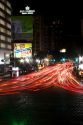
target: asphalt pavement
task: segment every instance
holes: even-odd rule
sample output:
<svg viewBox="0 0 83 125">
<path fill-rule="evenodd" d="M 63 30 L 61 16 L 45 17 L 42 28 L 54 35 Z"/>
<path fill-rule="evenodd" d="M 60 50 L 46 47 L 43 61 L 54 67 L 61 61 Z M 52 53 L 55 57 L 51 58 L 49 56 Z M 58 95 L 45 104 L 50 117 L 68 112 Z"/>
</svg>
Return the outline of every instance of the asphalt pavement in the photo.
<svg viewBox="0 0 83 125">
<path fill-rule="evenodd" d="M 20 125 L 18 124 L 27 125 L 54 125 L 63 124 L 83 125 L 83 94 L 76 93 L 64 90 L 65 89 L 59 88 L 48 88 L 50 89 L 43 90 L 39 92 L 32 93 L 24 92 L 26 91 L 19 93 L 21 94 L 16 95 L 12 95 L 0 96 L 0 125 L 2 124 L 5 125 Z"/>
</svg>

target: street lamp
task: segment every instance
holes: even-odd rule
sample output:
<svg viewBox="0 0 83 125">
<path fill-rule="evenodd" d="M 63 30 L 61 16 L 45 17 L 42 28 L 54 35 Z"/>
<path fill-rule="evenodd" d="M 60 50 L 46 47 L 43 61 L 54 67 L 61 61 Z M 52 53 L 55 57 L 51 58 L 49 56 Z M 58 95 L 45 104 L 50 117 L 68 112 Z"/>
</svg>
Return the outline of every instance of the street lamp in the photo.
<svg viewBox="0 0 83 125">
<path fill-rule="evenodd" d="M 59 51 L 62 53 L 66 53 L 66 49 L 64 48 Z"/>
<path fill-rule="evenodd" d="M 36 59 L 36 63 L 40 64 L 40 59 Z"/>
</svg>

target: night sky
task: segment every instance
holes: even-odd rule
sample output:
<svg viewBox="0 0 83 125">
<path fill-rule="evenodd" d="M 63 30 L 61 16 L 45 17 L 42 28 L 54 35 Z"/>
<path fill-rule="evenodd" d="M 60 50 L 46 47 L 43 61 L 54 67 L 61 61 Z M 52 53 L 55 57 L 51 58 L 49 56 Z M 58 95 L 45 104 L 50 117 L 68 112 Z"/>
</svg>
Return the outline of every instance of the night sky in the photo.
<svg viewBox="0 0 83 125">
<path fill-rule="evenodd" d="M 28 5 L 29 7 L 30 5 L 31 9 L 35 9 L 36 10 L 36 14 L 40 14 L 44 15 L 44 14 L 52 16 L 50 15 L 54 15 L 59 16 L 64 15 L 66 17 L 72 17 L 70 16 L 75 17 L 81 17 L 83 14 L 82 15 L 83 7 L 80 6 L 78 1 L 77 4 L 75 0 L 75 3 L 74 3 L 70 1 L 68 3 L 68 1 L 64 3 L 58 0 L 59 1 L 50 0 L 52 1 L 48 0 L 47 1 L 43 0 L 21 0 L 23 1 L 19 0 L 8 0 L 11 2 L 13 10 L 13 14 L 17 15 L 18 13 L 19 15 L 19 11 L 20 9 L 24 9 L 24 7 Z"/>
<path fill-rule="evenodd" d="M 83 7 L 81 7 L 81 2 L 80 5 L 78 1 L 76 4 L 76 1 L 72 3 L 70 0 L 68 3 L 68 1 L 64 3 L 58 0 L 59 1 L 52 1 L 54 0 L 49 1 L 41 0 L 21 0 L 23 1 L 19 0 L 8 0 L 11 2 L 12 8 L 12 15 L 22 15 L 18 12 L 21 10 L 24 10 L 27 5 L 30 6 L 31 9 L 36 11 L 35 14 L 36 15 L 43 15 L 45 16 L 47 20 L 53 19 L 53 16 L 55 16 L 55 18 L 62 18 L 63 16 L 64 24 L 64 31 L 66 35 L 75 35 L 80 36 L 81 30 L 81 26 L 80 28 L 81 24 L 80 21 L 83 17 Z"/>
</svg>

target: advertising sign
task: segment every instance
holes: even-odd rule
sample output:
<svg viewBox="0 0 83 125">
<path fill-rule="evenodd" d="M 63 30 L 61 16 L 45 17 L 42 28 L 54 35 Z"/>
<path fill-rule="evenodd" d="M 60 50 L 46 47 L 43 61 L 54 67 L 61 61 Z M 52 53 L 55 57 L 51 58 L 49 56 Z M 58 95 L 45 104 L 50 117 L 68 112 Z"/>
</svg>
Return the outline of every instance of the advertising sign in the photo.
<svg viewBox="0 0 83 125">
<path fill-rule="evenodd" d="M 32 43 L 14 43 L 14 57 L 19 58 L 28 58 L 32 57 Z"/>
<path fill-rule="evenodd" d="M 33 39 L 33 16 L 12 16 L 12 23 L 11 27 L 12 31 L 11 29 L 12 33 L 12 36 L 13 40 L 23 40 L 32 41 Z"/>
</svg>

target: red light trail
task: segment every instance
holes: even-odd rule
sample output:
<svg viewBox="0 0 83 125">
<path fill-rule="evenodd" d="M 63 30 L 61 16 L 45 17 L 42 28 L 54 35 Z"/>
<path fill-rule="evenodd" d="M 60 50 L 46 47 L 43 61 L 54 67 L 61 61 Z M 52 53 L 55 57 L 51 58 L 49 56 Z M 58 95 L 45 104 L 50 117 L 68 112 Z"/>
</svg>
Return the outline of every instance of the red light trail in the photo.
<svg viewBox="0 0 83 125">
<path fill-rule="evenodd" d="M 21 76 L 17 78 L 12 79 L 4 82 L 0 83 L 0 95 L 15 94 L 17 94 L 24 90 L 34 92 L 32 91 L 37 91 L 52 87 L 58 87 L 71 91 L 76 92 L 83 93 L 83 85 L 80 84 L 80 82 L 78 82 L 73 74 L 73 63 L 71 62 L 66 62 L 62 63 L 58 63 L 52 66 L 47 67 L 43 69 L 40 71 L 28 74 L 28 75 Z"/>
</svg>

